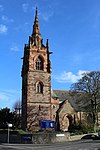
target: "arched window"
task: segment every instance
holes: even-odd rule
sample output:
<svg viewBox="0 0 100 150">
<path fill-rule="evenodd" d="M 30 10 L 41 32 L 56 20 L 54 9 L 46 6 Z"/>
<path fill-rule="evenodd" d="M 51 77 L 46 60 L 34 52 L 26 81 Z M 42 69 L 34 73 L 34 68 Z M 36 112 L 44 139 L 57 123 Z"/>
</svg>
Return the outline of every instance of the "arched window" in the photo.
<svg viewBox="0 0 100 150">
<path fill-rule="evenodd" d="M 43 61 L 41 57 L 39 56 L 36 60 L 35 66 L 36 70 L 43 70 Z"/>
<path fill-rule="evenodd" d="M 36 93 L 43 93 L 43 84 L 41 82 L 37 82 L 36 85 Z"/>
</svg>

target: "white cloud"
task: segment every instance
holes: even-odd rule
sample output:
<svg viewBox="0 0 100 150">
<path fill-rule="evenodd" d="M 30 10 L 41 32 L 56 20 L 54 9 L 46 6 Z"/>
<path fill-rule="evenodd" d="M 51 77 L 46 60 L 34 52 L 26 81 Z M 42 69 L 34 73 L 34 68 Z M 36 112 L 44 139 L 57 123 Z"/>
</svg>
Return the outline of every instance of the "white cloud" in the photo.
<svg viewBox="0 0 100 150">
<path fill-rule="evenodd" d="M 24 3 L 23 5 L 22 3 L 22 8 L 24 12 L 27 12 L 29 8 L 29 4 L 28 3 Z"/>
<path fill-rule="evenodd" d="M 3 101 L 4 101 L 4 102 L 9 100 L 9 96 L 7 96 L 4 92 L 0 92 L 0 102 Z"/>
<path fill-rule="evenodd" d="M 53 9 L 49 8 L 47 9 L 49 10 L 45 11 L 43 9 L 42 13 L 39 9 L 38 12 L 38 16 L 39 14 L 44 21 L 48 21 L 53 15 L 54 13 Z M 33 12 L 33 10 L 36 11 L 36 7 L 32 7 L 28 5 L 30 4 L 26 3 L 23 3 L 22 6 L 23 12 L 27 13 L 28 12 Z"/>
<path fill-rule="evenodd" d="M 8 29 L 6 25 L 2 24 L 0 24 L 0 33 L 6 33 Z"/>
<path fill-rule="evenodd" d="M 13 107 L 14 101 L 15 103 L 18 98 L 19 100 L 20 95 L 20 91 L 15 90 L 11 89 L 7 89 L 9 90 L 0 90 L 0 108 L 7 107 L 11 107 L 9 108 Z M 17 98 L 17 99 L 16 100 L 16 98 Z"/>
<path fill-rule="evenodd" d="M 19 47 L 15 44 L 10 48 L 12 50 L 10 51 L 16 52 L 20 51 Z"/>
<path fill-rule="evenodd" d="M 54 12 L 53 11 L 49 12 L 51 11 L 44 13 L 40 14 L 45 22 L 46 21 L 47 21 L 53 16 Z"/>
<path fill-rule="evenodd" d="M 55 75 L 54 78 L 57 82 L 66 83 L 64 82 L 69 82 L 74 83 L 78 81 L 82 76 L 82 74 L 88 72 L 88 71 L 79 70 L 77 73 L 78 74 L 74 74 L 71 72 L 67 72 L 65 71 L 59 75 Z"/>
<path fill-rule="evenodd" d="M 19 94 L 20 92 L 16 90 L 11 89 L 7 89 L 5 90 L 1 90 L 7 93 L 12 94 L 16 93 Z"/>
<path fill-rule="evenodd" d="M 3 5 L 0 5 L 0 11 L 3 11 L 4 10 Z"/>
<path fill-rule="evenodd" d="M 13 19 L 9 19 L 7 16 L 3 15 L 1 18 L 3 21 L 8 22 L 14 22 L 14 20 Z"/>
</svg>

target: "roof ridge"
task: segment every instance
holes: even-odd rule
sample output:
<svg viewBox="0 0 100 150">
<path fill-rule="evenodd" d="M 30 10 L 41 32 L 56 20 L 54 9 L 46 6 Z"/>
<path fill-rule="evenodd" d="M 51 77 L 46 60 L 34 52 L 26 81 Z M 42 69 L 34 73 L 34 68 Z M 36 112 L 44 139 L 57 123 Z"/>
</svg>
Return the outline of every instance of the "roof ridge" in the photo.
<svg viewBox="0 0 100 150">
<path fill-rule="evenodd" d="M 52 90 L 54 91 L 58 91 L 69 92 L 71 90 Z"/>
</svg>

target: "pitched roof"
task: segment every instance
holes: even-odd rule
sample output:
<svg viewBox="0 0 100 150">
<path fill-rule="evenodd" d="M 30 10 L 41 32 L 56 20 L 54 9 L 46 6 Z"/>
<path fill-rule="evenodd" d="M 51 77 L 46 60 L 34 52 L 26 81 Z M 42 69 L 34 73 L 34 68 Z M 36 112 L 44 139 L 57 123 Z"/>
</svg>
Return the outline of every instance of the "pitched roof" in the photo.
<svg viewBox="0 0 100 150">
<path fill-rule="evenodd" d="M 68 100 L 71 105 L 77 112 L 82 111 L 84 111 L 82 107 L 81 109 L 78 105 L 78 103 L 77 105 L 75 99 L 71 99 L 73 98 L 71 97 L 68 90 L 53 90 L 53 91 L 59 99 L 60 102 L 64 102 L 62 101 Z"/>
<path fill-rule="evenodd" d="M 53 92 L 55 91 L 51 89 L 51 94 L 52 98 L 57 99 L 58 97 L 56 94 L 56 92 Z"/>
<path fill-rule="evenodd" d="M 69 93 L 69 91 L 65 90 L 53 90 L 53 94 L 54 92 L 59 99 L 59 101 L 61 101 L 68 100 L 70 96 Z"/>
</svg>

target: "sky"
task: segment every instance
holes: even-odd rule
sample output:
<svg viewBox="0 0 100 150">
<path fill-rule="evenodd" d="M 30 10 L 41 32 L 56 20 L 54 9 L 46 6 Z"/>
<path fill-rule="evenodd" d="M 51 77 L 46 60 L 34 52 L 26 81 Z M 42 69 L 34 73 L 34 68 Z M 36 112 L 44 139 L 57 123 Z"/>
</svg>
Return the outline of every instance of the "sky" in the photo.
<svg viewBox="0 0 100 150">
<path fill-rule="evenodd" d="M 15 102 L 21 100 L 21 78 L 22 60 L 24 49 L 24 44 L 28 44 L 28 39 L 32 32 L 32 28 L 34 21 L 36 7 L 38 7 L 38 14 L 40 27 L 40 31 L 45 45 L 47 39 L 49 39 L 49 43 L 50 51 L 54 53 L 51 56 L 52 71 L 51 80 L 52 89 L 69 90 L 71 85 L 76 82 L 82 77 L 82 73 L 89 71 L 100 71 L 100 0 L 55 0 L 0 0 L 0 73 L 0 108 L 8 107 L 13 109 Z"/>
</svg>

